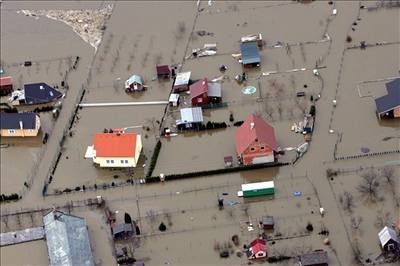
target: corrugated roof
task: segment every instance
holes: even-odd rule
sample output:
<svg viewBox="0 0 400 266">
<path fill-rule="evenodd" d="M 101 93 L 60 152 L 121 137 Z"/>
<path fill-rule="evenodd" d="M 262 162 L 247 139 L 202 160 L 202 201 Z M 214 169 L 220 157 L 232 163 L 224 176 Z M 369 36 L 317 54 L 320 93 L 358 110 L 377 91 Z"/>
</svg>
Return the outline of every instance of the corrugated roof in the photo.
<svg viewBox="0 0 400 266">
<path fill-rule="evenodd" d="M 182 73 L 177 73 L 177 75 L 175 79 L 174 86 L 186 85 L 189 84 L 190 76 L 191 76 L 191 72 L 180 72 Z"/>
<path fill-rule="evenodd" d="M 134 157 L 136 150 L 137 138 L 140 138 L 140 135 L 133 133 L 125 133 L 121 134 L 115 133 L 99 133 L 95 135 L 93 143 L 94 148 L 97 157 Z"/>
<path fill-rule="evenodd" d="M 170 70 L 168 65 L 158 65 L 160 66 L 156 66 L 156 70 L 158 75 L 163 75 L 170 74 Z"/>
<path fill-rule="evenodd" d="M 126 79 L 126 84 L 129 85 L 134 84 L 132 83 L 137 83 L 141 85 L 143 85 L 143 78 L 141 76 L 137 75 L 132 75 L 127 81 Z"/>
<path fill-rule="evenodd" d="M 112 228 L 112 232 L 114 235 L 119 233 L 126 232 L 132 232 L 133 230 L 132 224 L 121 223 L 123 224 L 119 224 Z"/>
<path fill-rule="evenodd" d="M 395 230 L 386 226 L 378 233 L 378 234 L 382 247 L 391 239 L 397 242 L 398 243 L 400 243 Z"/>
<path fill-rule="evenodd" d="M 200 80 L 191 85 L 190 86 L 190 95 L 191 99 L 192 99 L 201 95 L 208 92 L 208 82 L 207 78 L 202 79 L 204 80 Z"/>
<path fill-rule="evenodd" d="M 327 264 L 328 262 L 328 256 L 326 251 L 316 251 L 318 252 L 314 252 L 306 254 L 301 255 L 300 260 L 302 266 L 314 265 Z"/>
<path fill-rule="evenodd" d="M 256 140 L 261 141 L 268 145 L 271 149 L 276 150 L 277 146 L 275 137 L 274 128 L 271 126 L 261 118 L 254 114 L 250 114 L 246 119 L 240 128 L 239 127 L 236 133 L 236 146 L 237 154 L 240 155 Z"/>
<path fill-rule="evenodd" d="M 258 47 L 256 42 L 247 42 L 245 43 L 241 43 L 240 47 L 242 59 L 242 62 L 244 65 L 249 64 L 260 63 L 260 57 Z"/>
<path fill-rule="evenodd" d="M 12 77 L 1 77 L 0 80 L 0 86 L 3 86 L 12 85 Z"/>
<path fill-rule="evenodd" d="M 46 84 L 47 83 L 33 83 L 31 84 L 25 84 L 24 86 L 25 102 L 27 104 L 38 104 L 47 103 L 53 101 L 58 98 L 62 97 L 62 93 Z"/>
<path fill-rule="evenodd" d="M 89 236 L 85 221 L 84 219 L 79 217 L 68 215 L 59 211 L 52 211 L 43 217 L 44 227 L 45 232 L 49 258 L 50 258 L 50 265 L 69 265 L 73 266 L 77 265 L 86 266 L 94 266 L 94 262 L 90 244 Z"/>
<path fill-rule="evenodd" d="M 386 87 L 388 94 L 384 96 L 380 97 L 376 99 L 375 100 L 377 111 L 379 114 L 387 112 L 399 106 L 400 106 L 400 78 L 399 78 L 387 83 L 386 82 Z"/>
<path fill-rule="evenodd" d="M 200 107 L 197 107 L 193 108 L 183 108 L 180 110 L 181 116 L 181 121 L 185 123 L 190 123 L 203 122 L 202 108 Z"/>
<path fill-rule="evenodd" d="M 3 129 L 20 129 L 21 127 L 20 122 L 22 122 L 23 129 L 35 129 L 36 125 L 36 114 L 32 112 L 22 113 L 7 113 L 1 112 L 0 115 L 0 128 Z"/>
<path fill-rule="evenodd" d="M 208 83 L 208 96 L 211 97 L 217 97 L 221 98 L 222 96 L 222 85 L 219 83 L 215 82 L 212 82 Z"/>
</svg>

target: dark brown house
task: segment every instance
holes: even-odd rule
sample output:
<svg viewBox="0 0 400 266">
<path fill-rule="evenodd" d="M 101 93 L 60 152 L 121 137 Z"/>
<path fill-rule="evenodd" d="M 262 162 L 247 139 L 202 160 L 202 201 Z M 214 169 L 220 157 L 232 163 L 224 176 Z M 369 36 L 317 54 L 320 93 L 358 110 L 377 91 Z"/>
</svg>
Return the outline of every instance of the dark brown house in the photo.
<svg viewBox="0 0 400 266">
<path fill-rule="evenodd" d="M 169 79 L 170 77 L 171 72 L 168 66 L 169 65 L 157 65 L 156 68 L 157 74 L 157 78 L 160 79 Z"/>
</svg>

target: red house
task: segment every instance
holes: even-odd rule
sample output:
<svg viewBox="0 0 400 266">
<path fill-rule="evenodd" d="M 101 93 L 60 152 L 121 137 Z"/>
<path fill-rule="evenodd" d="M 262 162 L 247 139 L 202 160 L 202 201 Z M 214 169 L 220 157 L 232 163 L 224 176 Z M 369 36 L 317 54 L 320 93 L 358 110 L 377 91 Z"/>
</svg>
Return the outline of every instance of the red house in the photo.
<svg viewBox="0 0 400 266">
<path fill-rule="evenodd" d="M 275 153 L 277 149 L 277 145 L 275 137 L 274 128 L 263 120 L 263 119 L 254 114 L 249 115 L 236 133 L 236 150 L 239 161 L 240 162 L 245 165 L 249 165 L 259 163 L 266 163 L 275 161 Z"/>
<path fill-rule="evenodd" d="M 208 82 L 207 78 L 203 78 L 205 79 L 196 82 L 190 86 L 190 95 L 192 106 L 197 106 L 201 105 L 208 104 Z"/>
<path fill-rule="evenodd" d="M 247 252 L 247 257 L 250 259 L 255 259 L 268 257 L 267 256 L 266 241 L 262 239 L 257 239 L 250 243 L 250 247 L 248 251 Z"/>
<path fill-rule="evenodd" d="M 12 78 L 10 77 L 1 77 L 0 80 L 0 95 L 6 95 L 12 92 L 13 88 L 12 82 Z"/>
</svg>

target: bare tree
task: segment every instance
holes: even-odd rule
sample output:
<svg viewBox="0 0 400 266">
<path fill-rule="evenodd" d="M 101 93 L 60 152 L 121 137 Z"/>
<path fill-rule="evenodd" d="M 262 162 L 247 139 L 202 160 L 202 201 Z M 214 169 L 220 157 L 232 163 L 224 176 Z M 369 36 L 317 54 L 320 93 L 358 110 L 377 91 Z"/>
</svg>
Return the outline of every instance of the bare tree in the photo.
<svg viewBox="0 0 400 266">
<path fill-rule="evenodd" d="M 376 222 L 375 220 L 375 226 L 378 228 L 383 228 L 383 227 L 391 224 L 391 221 L 390 212 L 384 212 L 382 209 L 377 212 Z"/>
<path fill-rule="evenodd" d="M 363 221 L 362 217 L 358 216 L 359 217 L 352 217 L 351 220 L 351 227 L 356 230 L 359 229 L 360 226 L 362 221 Z"/>
<path fill-rule="evenodd" d="M 381 173 L 382 177 L 385 178 L 385 179 L 388 184 L 393 186 L 395 181 L 394 168 L 390 166 L 384 166 L 386 167 L 382 168 Z"/>
<path fill-rule="evenodd" d="M 353 197 L 350 192 L 346 191 L 342 194 L 344 195 L 340 195 L 339 200 L 344 210 L 350 212 L 348 213 L 352 213 L 354 205 L 354 201 Z"/>
<path fill-rule="evenodd" d="M 377 199 L 379 183 L 378 178 L 378 176 L 374 169 L 372 169 L 368 171 L 361 175 L 361 180 L 358 186 L 358 191 L 363 194 L 368 196 L 369 199 L 374 201 Z"/>
</svg>

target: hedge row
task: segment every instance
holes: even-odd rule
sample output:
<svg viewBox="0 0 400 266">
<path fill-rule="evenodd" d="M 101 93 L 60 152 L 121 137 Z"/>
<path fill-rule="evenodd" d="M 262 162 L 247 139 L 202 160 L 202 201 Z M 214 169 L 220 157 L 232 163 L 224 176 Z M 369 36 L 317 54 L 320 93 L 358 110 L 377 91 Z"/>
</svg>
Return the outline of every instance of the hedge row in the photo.
<svg viewBox="0 0 400 266">
<path fill-rule="evenodd" d="M 13 193 L 8 195 L 2 194 L 0 196 L 0 202 L 11 201 L 15 200 L 19 200 L 20 198 L 20 197 L 17 193 Z"/>
<path fill-rule="evenodd" d="M 291 163 L 287 162 L 285 163 L 274 163 L 258 164 L 246 166 L 241 166 L 226 168 L 210 170 L 194 172 L 180 174 L 176 174 L 166 175 L 165 178 L 167 180 L 173 180 L 197 177 L 215 175 L 222 174 L 238 172 L 243 171 L 273 167 L 288 165 Z M 152 176 L 154 177 L 147 177 L 146 179 L 146 183 L 151 183 L 160 182 L 160 177 L 156 177 Z"/>
<path fill-rule="evenodd" d="M 160 150 L 161 150 L 162 144 L 160 140 L 159 140 L 156 145 L 153 152 L 151 160 L 150 165 L 147 172 L 146 177 L 151 177 L 151 176 L 156 165 Z"/>
<path fill-rule="evenodd" d="M 355 159 L 359 158 L 372 156 L 385 155 L 389 154 L 400 153 L 400 150 L 392 150 L 394 151 L 389 151 L 379 152 L 364 154 L 353 155 L 341 157 L 333 158 L 336 160 L 342 160 Z"/>
</svg>

